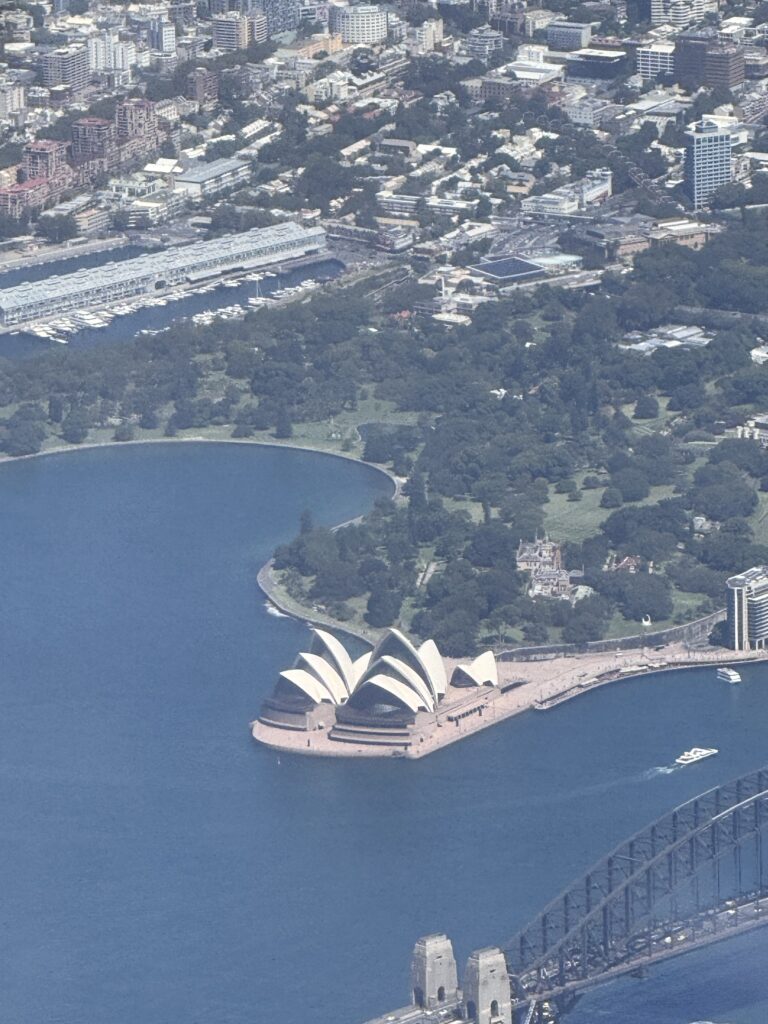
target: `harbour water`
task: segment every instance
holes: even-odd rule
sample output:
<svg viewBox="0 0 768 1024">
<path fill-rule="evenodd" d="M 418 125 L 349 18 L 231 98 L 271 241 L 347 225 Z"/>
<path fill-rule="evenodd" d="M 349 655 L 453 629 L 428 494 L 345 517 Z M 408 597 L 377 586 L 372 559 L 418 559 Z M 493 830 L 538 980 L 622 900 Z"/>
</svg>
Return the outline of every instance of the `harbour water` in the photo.
<svg viewBox="0 0 768 1024">
<path fill-rule="evenodd" d="M 277 675 L 308 638 L 302 623 L 267 615 L 254 573 L 276 544 L 291 535 L 305 506 L 326 524 L 353 518 L 391 488 L 384 476 L 352 463 L 284 449 L 171 443 L 87 451 L 0 465 L 0 806 L 3 810 L 0 1023 L 241 1024 L 276 1018 L 287 1024 L 355 1024 L 407 1001 L 409 951 L 417 935 L 446 930 L 462 961 L 473 948 L 503 941 L 613 845 L 695 793 L 768 762 L 768 668 L 745 666 L 741 686 L 720 683 L 710 669 L 621 682 L 548 711 L 519 716 L 420 761 L 355 762 L 279 757 L 251 742 L 247 726 Z M 646 981 L 626 980 L 589 994 L 572 1015 L 572 1024 L 759 1024 L 768 1010 L 767 933 L 748 935 L 656 969 Z M 718 747 L 719 757 L 670 771 L 676 755 L 694 745 Z"/>
<path fill-rule="evenodd" d="M 338 260 L 326 259 L 276 275 L 266 268 L 267 275 L 259 282 L 241 279 L 237 285 L 221 282 L 209 291 L 188 292 L 179 298 L 171 298 L 163 305 L 144 306 L 129 314 L 115 317 L 108 326 L 97 328 L 87 327 L 65 336 L 69 348 L 90 348 L 105 344 L 116 344 L 130 339 L 144 331 L 158 331 L 178 320 L 187 320 L 196 315 L 235 306 L 249 310 L 248 299 L 273 295 L 276 291 L 296 286 L 310 279 L 330 279 L 338 276 L 344 268 Z M 0 273 L 0 289 L 26 281 L 39 280 L 54 274 L 64 274 L 137 255 L 142 251 L 134 247 L 126 247 L 105 252 L 89 254 L 61 261 Z M 60 346 L 56 341 L 44 339 L 22 328 L 19 332 L 0 335 L 0 356 L 8 359 L 29 358 Z"/>
</svg>

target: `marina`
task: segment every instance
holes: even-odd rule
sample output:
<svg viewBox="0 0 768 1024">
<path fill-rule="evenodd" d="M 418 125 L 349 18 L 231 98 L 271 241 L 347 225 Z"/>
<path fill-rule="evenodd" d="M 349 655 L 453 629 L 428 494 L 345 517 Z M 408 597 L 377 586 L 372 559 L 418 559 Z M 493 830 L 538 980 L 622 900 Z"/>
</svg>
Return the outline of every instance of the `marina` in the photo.
<svg viewBox="0 0 768 1024">
<path fill-rule="evenodd" d="M 218 320 L 238 320 L 255 311 L 310 295 L 341 274 L 344 268 L 340 262 L 322 255 L 315 259 L 300 260 L 274 271 L 234 274 L 230 277 L 169 289 L 161 294 L 122 300 L 96 308 L 69 310 L 66 314 L 39 320 L 0 335 L 0 354 L 8 358 L 26 357 L 39 353 L 45 345 L 67 344 L 77 347 L 91 347 L 98 344 L 119 342 L 135 336 L 151 336 L 174 323 L 189 322 L 197 326 L 207 326 Z"/>
<path fill-rule="evenodd" d="M 327 244 L 323 228 L 303 228 L 289 222 L 266 228 L 256 228 L 233 235 L 160 250 L 115 263 L 108 262 L 98 267 L 63 275 L 53 275 L 33 283 L 25 282 L 0 290 L 0 325 L 10 328 L 72 310 L 78 311 L 95 306 L 116 306 L 126 299 L 166 301 L 165 294 L 177 287 L 195 286 L 237 271 L 242 274 L 285 261 L 324 253 Z M 223 282 L 226 287 L 237 287 L 237 279 L 231 278 Z"/>
</svg>

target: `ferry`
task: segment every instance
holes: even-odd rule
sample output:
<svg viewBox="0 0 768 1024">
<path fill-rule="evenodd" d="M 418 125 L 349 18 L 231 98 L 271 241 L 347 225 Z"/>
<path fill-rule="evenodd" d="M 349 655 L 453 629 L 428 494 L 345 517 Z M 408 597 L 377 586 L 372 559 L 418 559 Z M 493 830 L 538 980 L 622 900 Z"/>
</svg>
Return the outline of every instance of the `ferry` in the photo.
<svg viewBox="0 0 768 1024">
<path fill-rule="evenodd" d="M 689 765 L 716 755 L 720 752 L 715 748 L 703 748 L 695 747 L 685 752 L 676 759 L 675 763 L 682 766 Z"/>
<path fill-rule="evenodd" d="M 717 670 L 717 679 L 723 681 L 728 682 L 732 684 L 736 684 L 742 681 L 739 673 L 731 667 L 722 667 Z"/>
</svg>

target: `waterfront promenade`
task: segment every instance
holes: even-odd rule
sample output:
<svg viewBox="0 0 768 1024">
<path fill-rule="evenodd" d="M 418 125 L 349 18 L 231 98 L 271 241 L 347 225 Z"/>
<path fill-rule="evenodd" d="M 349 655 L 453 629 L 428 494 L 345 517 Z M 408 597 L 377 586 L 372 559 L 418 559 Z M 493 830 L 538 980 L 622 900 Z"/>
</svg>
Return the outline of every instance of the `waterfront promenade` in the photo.
<svg viewBox="0 0 768 1024">
<path fill-rule="evenodd" d="M 544 711 L 605 685 L 658 672 L 711 666 L 713 674 L 718 666 L 764 660 L 764 654 L 755 652 L 738 652 L 722 648 L 691 648 L 680 642 L 657 649 L 621 651 L 550 657 L 537 661 L 506 661 L 498 663 L 500 688 L 483 687 L 471 690 L 449 686 L 444 699 L 435 713 L 418 712 L 411 734 L 411 743 L 406 747 L 395 741 L 390 745 L 340 742 L 329 737 L 332 713 L 325 728 L 309 732 L 281 729 L 256 721 L 252 723 L 252 736 L 258 741 L 277 750 L 318 756 L 341 757 L 359 756 L 420 758 L 513 716 L 529 710 Z M 458 661 L 445 658 L 449 678 Z"/>
</svg>

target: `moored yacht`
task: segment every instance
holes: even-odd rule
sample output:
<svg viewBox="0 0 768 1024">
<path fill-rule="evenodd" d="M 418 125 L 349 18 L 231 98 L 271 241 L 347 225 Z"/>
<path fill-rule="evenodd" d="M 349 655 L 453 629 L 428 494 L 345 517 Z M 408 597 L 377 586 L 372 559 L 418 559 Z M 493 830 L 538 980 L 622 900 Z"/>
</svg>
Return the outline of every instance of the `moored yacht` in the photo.
<svg viewBox="0 0 768 1024">
<path fill-rule="evenodd" d="M 728 682 L 734 684 L 741 683 L 741 676 L 737 671 L 729 667 L 722 667 L 717 669 L 717 677 L 719 680 Z"/>
</svg>

